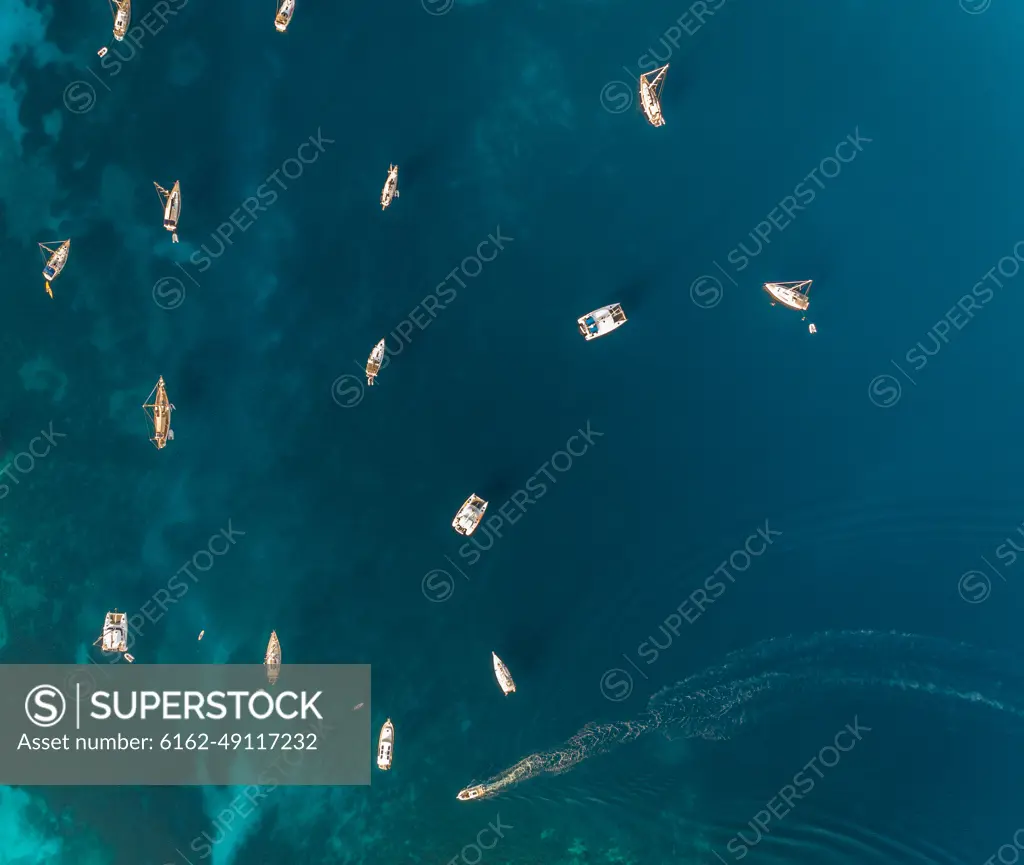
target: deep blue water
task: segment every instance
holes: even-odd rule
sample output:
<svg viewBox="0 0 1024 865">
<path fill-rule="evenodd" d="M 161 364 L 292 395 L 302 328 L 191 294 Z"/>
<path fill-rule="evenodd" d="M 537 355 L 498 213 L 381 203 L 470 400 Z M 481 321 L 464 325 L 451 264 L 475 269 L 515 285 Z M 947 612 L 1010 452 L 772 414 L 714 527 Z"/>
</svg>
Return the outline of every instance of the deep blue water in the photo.
<svg viewBox="0 0 1024 865">
<path fill-rule="evenodd" d="M 372 663 L 374 731 L 388 715 L 398 724 L 395 768 L 366 788 L 283 788 L 226 834 L 216 819 L 235 789 L 131 788 L 111 800 L 77 788 L 0 788 L 0 864 L 211 865 L 477 862 L 471 845 L 490 821 L 509 826 L 484 863 L 865 862 L 950 863 L 1017 862 L 1024 693 L 1016 660 L 1023 566 L 1007 553 L 1024 518 L 1018 331 L 1024 223 L 1019 47 L 1024 11 L 1006 0 L 669 3 L 665 2 L 455 3 L 322 4 L 301 0 L 287 35 L 272 29 L 273 4 L 170 0 L 165 23 L 147 0 L 133 9 L 145 35 L 95 56 L 111 35 L 104 5 L 2 0 L 3 113 L 0 117 L 3 348 L 0 435 L 7 466 L 49 425 L 65 436 L 27 471 L 9 468 L 1 522 L 0 661 L 83 663 L 106 609 L 137 611 L 217 532 L 231 525 L 245 536 L 136 639 L 138 663 L 258 663 L 271 628 L 281 635 L 286 663 Z M 456 803 L 459 788 L 495 776 L 528 754 L 558 749 L 586 723 L 646 725 L 650 733 L 479 803 Z M 854 717 L 871 730 L 740 858 L 735 838 Z M 472 491 L 517 517 L 461 554 L 451 515 Z M 667 125 L 654 130 L 628 102 L 652 53 L 671 63 L 663 96 Z M 154 451 L 139 406 L 161 374 L 176 406 L 174 443 Z M 762 282 L 813 278 L 809 318 L 768 304 Z M 574 319 L 617 300 L 630 320 L 610 337 L 585 344 Z M 72 237 L 71 261 L 46 298 L 35 242 Z M 151 183 L 182 182 L 181 244 L 170 244 Z M 712 576 L 759 528 L 780 533 L 761 555 Z M 371 390 L 357 369 L 378 339 L 387 338 L 389 361 Z M 509 662 L 519 690 L 505 700 L 489 672 L 492 649 Z M 401 196 L 382 214 L 379 191 L 390 163 L 399 164 Z M 660 715 L 644 716 L 648 696 L 679 682 Z M 556 456 L 579 431 L 592 430 L 585 454 Z M 592 742 L 631 737 L 622 726 L 595 731 Z M 224 247 L 214 232 L 241 220 Z M 726 673 L 703 674 L 738 651 Z M 243 218 L 248 197 L 267 207 Z"/>
</svg>

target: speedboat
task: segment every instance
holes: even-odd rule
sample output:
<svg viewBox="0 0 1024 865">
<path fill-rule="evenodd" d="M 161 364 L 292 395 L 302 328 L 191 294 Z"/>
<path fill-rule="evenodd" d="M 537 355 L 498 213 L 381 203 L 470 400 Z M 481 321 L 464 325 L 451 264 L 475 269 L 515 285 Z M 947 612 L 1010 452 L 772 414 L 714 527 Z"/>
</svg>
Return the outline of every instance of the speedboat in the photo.
<svg viewBox="0 0 1024 865">
<path fill-rule="evenodd" d="M 457 799 L 460 801 L 466 801 L 478 798 L 484 794 L 485 790 L 484 785 L 477 785 L 461 790 L 457 795 Z"/>
</svg>

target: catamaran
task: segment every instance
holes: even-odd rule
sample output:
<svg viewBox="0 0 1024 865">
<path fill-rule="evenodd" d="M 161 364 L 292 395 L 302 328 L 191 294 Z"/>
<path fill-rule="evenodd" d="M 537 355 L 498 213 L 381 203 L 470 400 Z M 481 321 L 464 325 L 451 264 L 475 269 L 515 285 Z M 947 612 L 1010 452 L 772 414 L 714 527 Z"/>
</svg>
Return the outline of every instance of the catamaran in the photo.
<svg viewBox="0 0 1024 865">
<path fill-rule="evenodd" d="M 767 282 L 763 284 L 763 288 L 771 297 L 773 306 L 780 303 L 786 307 L 798 311 L 806 312 L 809 305 L 809 291 L 812 284 L 812 280 L 789 282 Z"/>
<path fill-rule="evenodd" d="M 264 663 L 267 668 L 267 675 L 269 684 L 274 685 L 278 680 L 280 674 L 281 660 L 281 646 L 276 631 L 272 631 L 268 642 L 267 649 L 265 654 Z"/>
<path fill-rule="evenodd" d="M 661 110 L 660 99 L 661 92 L 669 65 L 668 64 L 657 69 L 641 74 L 639 86 L 640 105 L 647 119 L 652 126 L 659 127 L 664 125 L 665 121 Z"/>
<path fill-rule="evenodd" d="M 163 207 L 163 222 L 165 229 L 172 232 L 172 242 L 179 242 L 177 230 L 181 207 L 181 199 L 180 182 L 176 180 L 170 192 L 154 182 L 157 193 Z"/>
<path fill-rule="evenodd" d="M 389 168 L 389 172 L 381 194 L 381 198 L 382 210 L 386 209 L 391 203 L 393 199 L 399 197 L 398 182 L 398 166 L 392 164 Z"/>
<path fill-rule="evenodd" d="M 512 692 L 515 692 L 516 688 L 514 681 L 507 667 L 501 659 L 492 651 L 493 666 L 496 679 L 504 694 L 507 695 Z"/>
<path fill-rule="evenodd" d="M 101 635 L 93 644 L 99 646 L 104 653 L 127 653 L 128 625 L 125 614 L 115 611 L 106 613 L 103 629 Z"/>
<path fill-rule="evenodd" d="M 367 361 L 365 370 L 366 372 L 368 385 L 372 386 L 377 375 L 379 373 L 385 350 L 385 340 L 381 339 L 374 347 Z"/>
<path fill-rule="evenodd" d="M 114 40 L 123 41 L 130 23 L 131 15 L 131 0 L 108 0 L 114 18 L 113 29 Z"/>
<path fill-rule="evenodd" d="M 42 272 L 45 280 L 45 291 L 53 299 L 51 283 L 60 275 L 68 260 L 70 249 L 70 238 L 62 241 L 55 241 L 38 244 L 45 264 Z"/>
<path fill-rule="evenodd" d="M 171 415 L 175 407 L 169 402 L 163 377 L 160 376 L 157 383 L 142 407 L 150 423 L 152 430 L 151 440 L 157 449 L 163 449 L 169 441 L 174 440 L 174 433 L 171 427 Z"/>
<path fill-rule="evenodd" d="M 615 303 L 598 309 L 578 319 L 578 324 L 580 332 L 588 342 L 592 340 L 611 332 L 619 327 L 628 320 L 620 304 Z"/>
<path fill-rule="evenodd" d="M 286 31 L 295 10 L 296 0 L 279 0 L 275 20 L 275 27 L 277 31 L 282 33 Z"/>
<path fill-rule="evenodd" d="M 385 771 L 390 769 L 393 757 L 394 732 L 394 725 L 389 717 L 380 730 L 377 759 L 377 764 L 378 768 Z"/>
<path fill-rule="evenodd" d="M 484 516 L 488 503 L 476 494 L 471 494 L 460 508 L 452 522 L 453 527 L 457 533 L 468 537 L 474 532 Z"/>
</svg>

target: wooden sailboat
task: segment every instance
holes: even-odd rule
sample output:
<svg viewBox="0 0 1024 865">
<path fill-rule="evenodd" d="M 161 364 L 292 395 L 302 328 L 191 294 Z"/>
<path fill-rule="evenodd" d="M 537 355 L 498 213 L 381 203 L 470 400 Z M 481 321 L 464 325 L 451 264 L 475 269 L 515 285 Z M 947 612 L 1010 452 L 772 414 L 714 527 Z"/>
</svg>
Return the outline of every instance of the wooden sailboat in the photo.
<svg viewBox="0 0 1024 865">
<path fill-rule="evenodd" d="M 381 339 L 374 347 L 367 361 L 366 368 L 367 382 L 369 386 L 373 386 L 375 378 L 379 372 L 384 355 L 385 349 L 385 340 Z"/>
<path fill-rule="evenodd" d="M 171 425 L 171 414 L 175 407 L 169 402 L 163 377 L 161 375 L 156 385 L 142 407 L 149 420 L 152 431 L 151 440 L 158 449 L 163 449 L 169 441 L 174 440 L 174 435 Z"/>
<path fill-rule="evenodd" d="M 125 36 L 131 20 L 131 0 L 108 0 L 114 18 L 113 31 L 114 39 L 121 42 Z"/>
<path fill-rule="evenodd" d="M 399 197 L 398 182 L 398 166 L 391 164 L 389 170 L 381 195 L 382 210 L 387 208 L 391 203 L 393 199 Z"/>
<path fill-rule="evenodd" d="M 53 299 L 51 284 L 60 274 L 66 265 L 70 251 L 70 238 L 62 241 L 55 241 L 38 244 L 45 264 L 42 272 L 45 280 L 45 291 Z"/>
<path fill-rule="evenodd" d="M 269 684 L 274 685 L 278 680 L 280 674 L 281 660 L 281 646 L 276 631 L 272 631 L 268 642 L 267 649 L 265 654 L 264 663 L 267 668 L 267 675 Z"/>
<path fill-rule="evenodd" d="M 660 100 L 661 92 L 669 65 L 668 64 L 657 69 L 641 74 L 639 87 L 640 105 L 650 124 L 656 127 L 664 126 L 665 122 L 661 109 Z"/>
<path fill-rule="evenodd" d="M 179 239 L 176 232 L 180 216 L 181 200 L 180 182 L 176 180 L 170 192 L 154 182 L 157 193 L 163 207 L 163 222 L 165 229 L 172 232 L 172 241 L 177 243 Z"/>
<path fill-rule="evenodd" d="M 812 280 L 789 282 L 767 282 L 763 284 L 763 288 L 772 299 L 772 305 L 779 303 L 788 308 L 798 311 L 806 312 L 809 306 L 809 291 L 812 284 Z"/>
<path fill-rule="evenodd" d="M 286 31 L 294 12 L 296 0 L 278 0 L 277 11 L 275 19 L 275 27 L 277 31 L 282 33 Z"/>
</svg>

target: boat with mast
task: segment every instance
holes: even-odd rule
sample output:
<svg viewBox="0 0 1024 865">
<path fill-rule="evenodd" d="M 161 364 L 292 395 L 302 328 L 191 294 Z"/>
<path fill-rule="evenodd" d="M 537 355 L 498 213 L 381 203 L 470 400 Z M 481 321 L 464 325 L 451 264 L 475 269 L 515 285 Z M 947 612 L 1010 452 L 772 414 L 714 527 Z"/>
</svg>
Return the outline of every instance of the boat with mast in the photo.
<svg viewBox="0 0 1024 865">
<path fill-rule="evenodd" d="M 165 189 L 154 181 L 154 185 L 163 209 L 163 224 L 165 229 L 172 232 L 172 242 L 177 243 L 179 239 L 177 233 L 178 222 L 180 217 L 181 199 L 180 182 L 176 180 L 171 190 Z"/>
<path fill-rule="evenodd" d="M 394 732 L 394 725 L 389 717 L 382 727 L 379 736 L 377 763 L 378 768 L 385 771 L 390 770 L 393 757 Z"/>
<path fill-rule="evenodd" d="M 372 387 L 376 377 L 380 370 L 385 350 L 385 340 L 381 339 L 374 347 L 367 361 L 365 370 L 367 377 L 367 384 Z"/>
<path fill-rule="evenodd" d="M 452 521 L 452 525 L 456 532 L 467 537 L 473 533 L 484 516 L 488 503 L 476 494 L 471 494 L 461 507 Z"/>
<path fill-rule="evenodd" d="M 275 27 L 277 31 L 282 33 L 286 31 L 295 10 L 296 0 L 278 0 L 276 16 L 275 17 Z"/>
<path fill-rule="evenodd" d="M 516 688 L 514 681 L 505 663 L 492 651 L 493 668 L 497 681 L 503 692 L 507 696 L 510 692 L 515 692 Z"/>
<path fill-rule="evenodd" d="M 272 631 L 268 642 L 264 660 L 264 663 L 267 669 L 267 677 L 270 685 L 275 685 L 280 674 L 281 661 L 282 657 L 280 643 L 276 631 Z"/>
<path fill-rule="evenodd" d="M 788 308 L 805 313 L 809 306 L 809 291 L 812 284 L 812 279 L 803 281 L 783 282 L 767 282 L 763 284 L 763 289 L 772 299 L 772 306 L 779 303 Z"/>
<path fill-rule="evenodd" d="M 595 310 L 578 319 L 578 327 L 585 340 L 589 341 L 612 332 L 626 322 L 627 318 L 620 304 L 616 303 Z"/>
<path fill-rule="evenodd" d="M 99 645 L 103 653 L 127 653 L 128 623 L 124 613 L 115 610 L 106 614 L 102 632 L 93 645 Z"/>
<path fill-rule="evenodd" d="M 398 182 L 398 166 L 391 164 L 389 170 L 381 195 L 381 200 L 382 210 L 386 209 L 391 203 L 393 199 L 399 197 Z"/>
<path fill-rule="evenodd" d="M 163 377 L 160 376 L 157 383 L 142 407 L 149 421 L 152 430 L 152 434 L 150 439 L 158 450 L 164 448 L 168 441 L 174 440 L 174 433 L 171 427 L 171 415 L 175 407 L 169 401 Z"/>
<path fill-rule="evenodd" d="M 665 123 L 661 108 L 660 97 L 669 63 L 661 67 L 640 75 L 639 87 L 640 105 L 647 119 L 652 126 L 662 127 Z"/>
<path fill-rule="evenodd" d="M 119 41 L 123 41 L 130 23 L 131 17 L 131 0 L 108 0 L 114 20 L 113 23 L 113 35 L 115 40 Z"/>
<path fill-rule="evenodd" d="M 70 253 L 70 238 L 62 241 L 55 241 L 38 244 L 45 264 L 42 274 L 45 280 L 45 291 L 53 299 L 51 283 L 60 275 L 66 264 Z"/>
</svg>

